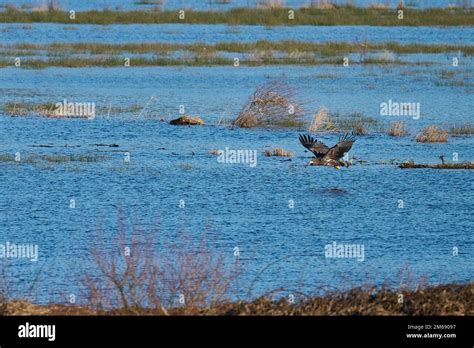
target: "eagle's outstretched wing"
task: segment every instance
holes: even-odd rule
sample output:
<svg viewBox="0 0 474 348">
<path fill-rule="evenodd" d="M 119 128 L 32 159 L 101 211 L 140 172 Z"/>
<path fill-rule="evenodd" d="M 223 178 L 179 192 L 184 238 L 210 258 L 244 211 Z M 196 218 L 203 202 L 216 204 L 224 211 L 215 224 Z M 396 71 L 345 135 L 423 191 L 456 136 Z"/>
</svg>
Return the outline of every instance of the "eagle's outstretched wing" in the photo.
<svg viewBox="0 0 474 348">
<path fill-rule="evenodd" d="M 329 159 L 333 159 L 337 160 L 344 156 L 344 154 L 350 150 L 352 146 L 355 141 L 355 139 L 352 134 L 345 133 L 341 138 L 340 138 L 338 143 L 334 146 L 325 154 L 325 158 Z"/>
<path fill-rule="evenodd" d="M 324 144 L 325 143 L 320 142 L 308 135 L 302 134 L 300 134 L 299 139 L 302 145 L 312 152 L 317 158 L 321 158 L 325 156 L 329 150 L 329 147 Z"/>
</svg>

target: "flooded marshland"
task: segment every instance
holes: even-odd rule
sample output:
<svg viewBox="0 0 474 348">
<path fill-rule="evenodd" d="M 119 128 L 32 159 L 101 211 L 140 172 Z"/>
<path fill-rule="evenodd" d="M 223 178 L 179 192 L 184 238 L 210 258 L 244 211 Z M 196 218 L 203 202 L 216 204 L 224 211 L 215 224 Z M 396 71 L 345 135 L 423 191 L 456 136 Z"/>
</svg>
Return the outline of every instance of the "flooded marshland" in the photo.
<svg viewBox="0 0 474 348">
<path fill-rule="evenodd" d="M 442 154 L 447 162 L 474 161 L 473 136 L 452 136 L 444 143 L 419 143 L 414 138 L 424 127 L 434 124 L 448 127 L 473 123 L 474 82 L 472 56 L 454 52 L 396 55 L 410 64 L 350 64 L 250 66 L 207 66 L 103 67 L 26 69 L 10 66 L 0 69 L 0 132 L 0 227 L 2 242 L 38 245 L 38 262 L 27 259 L 9 260 L 9 271 L 21 289 L 38 274 L 38 301 L 49 301 L 52 295 L 81 292 L 81 273 L 93 267 L 88 253 L 97 243 L 98 230 L 111 240 L 117 229 L 119 210 L 124 210 L 126 229 L 136 226 L 154 237 L 157 249 L 186 235 L 198 238 L 205 235 L 230 262 L 235 262 L 235 247 L 244 270 L 239 285 L 241 294 L 253 287 L 254 295 L 282 287 L 309 293 L 319 288 L 340 289 L 367 283 L 380 285 L 388 279 L 398 283 L 401 269 L 408 268 L 414 277 L 427 277 L 430 283 L 467 282 L 472 280 L 474 174 L 469 170 L 400 169 L 397 164 L 411 159 L 418 163 L 439 163 Z M 372 42 L 428 43 L 473 45 L 472 28 L 293 27 L 289 28 L 231 27 L 220 25 L 142 25 L 113 25 L 109 26 L 42 24 L 1 24 L 1 44 L 76 42 L 205 42 L 275 40 L 293 39 L 316 42 L 368 40 Z M 304 120 L 308 125 L 321 106 L 337 115 L 363 114 L 373 126 L 367 134 L 358 135 L 349 155 L 354 165 L 343 169 L 307 166 L 312 154 L 299 144 L 298 136 L 309 128 L 231 128 L 228 122 L 236 117 L 257 86 L 273 81 L 283 81 L 294 88 L 303 104 Z M 50 118 L 30 112 L 15 115 L 5 105 L 55 103 L 66 101 L 95 103 L 95 118 Z M 419 115 L 381 116 L 381 104 L 390 101 L 419 103 Z M 227 149 L 256 151 L 255 163 L 222 163 L 212 150 Z M 352 258 L 329 258 L 324 249 L 332 243 L 362 245 L 364 253 Z M 181 113 L 202 117 L 204 126 L 180 127 L 167 123 Z M 393 138 L 384 130 L 394 121 L 404 121 L 409 134 Z M 316 132 L 313 136 L 331 146 L 337 143 L 340 133 Z M 283 148 L 294 153 L 290 158 L 264 156 L 265 149 Z M 416 65 L 419 60 L 430 64 Z M 453 58 L 460 63 L 453 67 Z"/>
</svg>

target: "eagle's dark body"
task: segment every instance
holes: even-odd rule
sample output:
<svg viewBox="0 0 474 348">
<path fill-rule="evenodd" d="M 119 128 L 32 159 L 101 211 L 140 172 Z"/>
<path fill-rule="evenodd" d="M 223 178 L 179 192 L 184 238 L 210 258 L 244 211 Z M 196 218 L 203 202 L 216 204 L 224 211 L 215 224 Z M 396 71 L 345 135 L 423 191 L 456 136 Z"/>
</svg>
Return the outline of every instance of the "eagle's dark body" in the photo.
<svg viewBox="0 0 474 348">
<path fill-rule="evenodd" d="M 345 162 L 341 160 L 345 153 L 349 151 L 355 141 L 354 137 L 350 134 L 346 134 L 342 136 L 337 144 L 331 148 L 323 143 L 318 141 L 309 135 L 302 134 L 299 137 L 301 144 L 316 156 L 310 160 L 310 165 L 315 165 L 332 166 L 338 168 L 341 166 L 346 166 Z"/>
</svg>

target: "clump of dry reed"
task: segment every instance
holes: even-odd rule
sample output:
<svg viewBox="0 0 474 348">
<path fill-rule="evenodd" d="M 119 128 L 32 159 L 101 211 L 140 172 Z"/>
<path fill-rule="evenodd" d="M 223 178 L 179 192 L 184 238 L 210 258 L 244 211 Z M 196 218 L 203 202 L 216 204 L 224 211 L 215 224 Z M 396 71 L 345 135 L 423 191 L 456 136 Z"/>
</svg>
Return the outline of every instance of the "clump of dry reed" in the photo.
<svg viewBox="0 0 474 348">
<path fill-rule="evenodd" d="M 302 118 L 304 115 L 301 103 L 296 100 L 296 91 L 285 83 L 276 81 L 265 84 L 257 88 L 241 111 L 237 118 L 233 121 L 233 125 L 245 128 L 258 127 L 299 127 L 303 125 Z"/>
<path fill-rule="evenodd" d="M 323 106 L 319 110 L 314 116 L 309 127 L 309 131 L 313 133 L 315 133 L 319 131 L 323 132 L 334 131 L 336 127 L 335 126 L 335 125 L 329 117 L 328 113 L 328 109 Z"/>
<path fill-rule="evenodd" d="M 342 115 L 338 113 L 330 114 L 325 107 L 321 107 L 319 111 L 314 116 L 309 127 L 309 131 L 314 133 L 319 132 L 350 132 L 355 135 L 365 135 L 377 128 L 378 124 L 377 120 L 357 112 L 354 112 L 348 115 Z"/>
<path fill-rule="evenodd" d="M 364 135 L 368 133 L 368 131 L 361 120 L 357 120 L 353 125 L 352 129 L 352 133 L 355 135 Z"/>
<path fill-rule="evenodd" d="M 383 289 L 377 290 L 373 289 L 357 288 L 342 292 L 336 292 L 321 296 L 309 297 L 296 304 L 290 304 L 284 297 L 277 301 L 262 297 L 251 302 L 242 301 L 221 305 L 216 308 L 204 310 L 202 314 L 214 315 L 232 313 L 232 315 L 383 315 L 412 315 L 416 316 L 425 315 L 472 315 L 474 284 L 463 285 L 455 284 L 449 284 L 413 289 Z M 406 300 L 402 303 L 398 302 L 400 293 Z"/>
<path fill-rule="evenodd" d="M 268 157 L 274 156 L 279 157 L 288 157 L 290 158 L 294 156 L 293 152 L 285 150 L 286 149 L 280 148 L 276 148 L 272 149 L 267 149 L 264 151 L 264 155 Z"/>
<path fill-rule="evenodd" d="M 422 132 L 417 134 L 415 138 L 416 142 L 428 143 L 443 142 L 447 142 L 448 140 L 448 132 L 435 125 L 431 125 L 433 126 L 428 126 L 423 128 Z"/>
<path fill-rule="evenodd" d="M 389 128 L 387 132 L 387 134 L 391 136 L 398 137 L 404 136 L 408 134 L 408 131 L 404 122 L 402 121 L 398 121 L 391 123 Z"/>
</svg>

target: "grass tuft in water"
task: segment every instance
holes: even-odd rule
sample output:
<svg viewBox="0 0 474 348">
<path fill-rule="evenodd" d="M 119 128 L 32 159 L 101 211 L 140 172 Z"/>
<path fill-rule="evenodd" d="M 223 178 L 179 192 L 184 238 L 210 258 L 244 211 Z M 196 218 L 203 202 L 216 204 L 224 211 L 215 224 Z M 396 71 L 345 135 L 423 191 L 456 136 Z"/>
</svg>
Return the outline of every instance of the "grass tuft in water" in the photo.
<svg viewBox="0 0 474 348">
<path fill-rule="evenodd" d="M 15 156 L 14 156 L 10 154 L 0 154 L 0 162 L 14 162 L 16 161 Z"/>
<path fill-rule="evenodd" d="M 430 126 L 428 126 L 423 128 L 422 132 L 417 134 L 415 138 L 416 142 L 428 143 L 447 142 L 449 137 L 447 131 L 442 129 L 438 126 L 434 125 Z"/>
<path fill-rule="evenodd" d="M 13 162 L 34 164 L 42 161 L 50 163 L 57 163 L 80 162 L 98 162 L 103 160 L 107 158 L 107 156 L 94 154 L 80 154 L 76 155 L 72 154 L 68 155 L 54 154 L 40 154 L 42 155 L 35 154 L 20 158 L 18 161 L 13 155 L 9 154 L 0 154 L 0 162 Z"/>
<path fill-rule="evenodd" d="M 350 132 L 356 135 L 365 135 L 380 129 L 379 121 L 374 118 L 366 116 L 359 112 L 353 112 L 347 115 L 343 115 L 338 112 L 334 113 L 330 113 L 325 107 L 321 107 L 319 111 L 316 113 L 311 122 L 308 129 L 311 132 L 315 133 L 319 132 L 324 133 L 342 133 Z"/>
<path fill-rule="evenodd" d="M 408 135 L 408 131 L 406 127 L 406 124 L 402 121 L 398 121 L 396 122 L 392 122 L 390 125 L 388 130 L 387 131 L 388 136 L 399 137 Z"/>
<path fill-rule="evenodd" d="M 275 148 L 270 150 L 268 149 L 267 149 L 264 151 L 264 155 L 268 157 L 274 156 L 279 157 L 286 157 L 290 158 L 294 156 L 293 152 L 285 150 L 286 149 L 280 148 Z"/>
<path fill-rule="evenodd" d="M 472 136 L 474 133 L 474 127 L 470 124 L 466 123 L 466 124 L 459 126 L 453 125 L 455 126 L 450 127 L 449 132 L 450 135 L 455 136 Z"/>
</svg>

